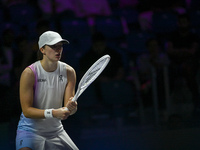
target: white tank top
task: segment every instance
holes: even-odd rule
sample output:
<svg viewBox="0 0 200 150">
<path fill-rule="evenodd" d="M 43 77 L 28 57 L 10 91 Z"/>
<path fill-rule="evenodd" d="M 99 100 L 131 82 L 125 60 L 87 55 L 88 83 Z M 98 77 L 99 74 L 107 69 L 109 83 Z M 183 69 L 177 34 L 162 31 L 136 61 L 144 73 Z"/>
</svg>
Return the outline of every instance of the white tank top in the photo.
<svg viewBox="0 0 200 150">
<path fill-rule="evenodd" d="M 35 75 L 34 94 L 33 108 L 34 107 L 40 109 L 48 109 L 53 108 L 55 109 L 63 107 L 64 93 L 67 82 L 67 75 L 66 66 L 68 65 L 62 62 L 58 61 L 58 65 L 57 69 L 53 72 L 46 72 L 43 68 L 40 62 L 41 61 L 38 61 L 29 66 L 29 68 L 31 68 Z M 30 119 L 25 117 L 22 112 L 18 126 L 18 129 L 34 131 L 38 132 L 40 134 L 55 134 L 55 132 L 58 132 L 63 129 L 63 128 L 62 124 L 60 120 L 55 118 L 47 119 Z"/>
</svg>

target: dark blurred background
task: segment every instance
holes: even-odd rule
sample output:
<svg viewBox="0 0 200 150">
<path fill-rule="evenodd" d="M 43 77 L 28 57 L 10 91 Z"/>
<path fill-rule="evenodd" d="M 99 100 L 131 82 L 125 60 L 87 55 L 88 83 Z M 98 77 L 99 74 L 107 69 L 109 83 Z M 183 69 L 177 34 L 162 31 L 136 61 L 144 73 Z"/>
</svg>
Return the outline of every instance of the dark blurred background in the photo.
<svg viewBox="0 0 200 150">
<path fill-rule="evenodd" d="M 19 81 L 21 72 L 28 66 L 37 60 L 38 42 L 39 35 L 45 31 L 52 30 L 60 33 L 62 37 L 70 41 L 70 45 L 65 45 L 62 60 L 70 65 L 77 71 L 77 84 L 85 71 L 100 57 L 107 53 L 112 57 L 108 66 L 100 76 L 81 96 L 78 101 L 78 110 L 76 114 L 63 121 L 63 125 L 72 139 L 81 150 L 148 150 L 191 150 L 199 149 L 200 128 L 200 104 L 199 87 L 200 83 L 199 60 L 200 12 L 200 1 L 194 0 L 75 0 L 1 0 L 0 5 L 0 88 L 1 92 L 0 103 L 0 150 L 14 150 L 16 131 L 21 111 L 19 96 Z"/>
</svg>

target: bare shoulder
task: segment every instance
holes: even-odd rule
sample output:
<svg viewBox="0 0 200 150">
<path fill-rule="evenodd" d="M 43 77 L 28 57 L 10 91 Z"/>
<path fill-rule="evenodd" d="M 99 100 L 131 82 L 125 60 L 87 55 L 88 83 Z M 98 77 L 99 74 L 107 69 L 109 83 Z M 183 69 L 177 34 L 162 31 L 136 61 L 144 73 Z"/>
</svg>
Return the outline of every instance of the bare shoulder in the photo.
<svg viewBox="0 0 200 150">
<path fill-rule="evenodd" d="M 30 84 L 34 84 L 35 80 L 35 76 L 32 70 L 28 67 L 26 68 L 25 68 L 21 75 L 21 80 L 20 78 L 21 82 L 26 82 Z"/>
<path fill-rule="evenodd" d="M 66 68 L 68 79 L 76 79 L 76 73 L 74 68 L 67 64 L 66 67 Z"/>
<path fill-rule="evenodd" d="M 74 68 L 71 66 L 67 64 L 66 66 L 67 74 L 75 74 L 76 73 Z"/>
<path fill-rule="evenodd" d="M 32 70 L 28 67 L 27 68 L 26 67 L 22 73 L 23 76 L 30 76 L 28 77 L 34 76 L 34 74 Z"/>
</svg>

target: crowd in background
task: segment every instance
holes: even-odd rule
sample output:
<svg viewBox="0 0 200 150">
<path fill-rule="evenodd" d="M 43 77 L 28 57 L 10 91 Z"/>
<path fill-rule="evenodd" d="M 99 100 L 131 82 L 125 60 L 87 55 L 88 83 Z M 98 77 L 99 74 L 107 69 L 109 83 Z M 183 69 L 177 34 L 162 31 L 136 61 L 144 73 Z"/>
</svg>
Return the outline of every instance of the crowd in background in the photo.
<svg viewBox="0 0 200 150">
<path fill-rule="evenodd" d="M 156 0 L 78 0 L 10 0 L 1 0 L 0 5 L 0 87 L 1 92 L 0 105 L 0 113 L 9 112 L 7 116 L 1 116 L 0 122 L 8 121 L 10 115 L 15 113 L 17 118 L 21 112 L 18 92 L 19 78 L 22 70 L 36 60 L 38 48 L 37 42 L 40 34 L 47 30 L 54 30 L 59 32 L 63 38 L 69 39 L 70 45 L 64 48 L 62 60 L 71 65 L 76 69 L 78 80 L 86 70 L 96 59 L 105 54 L 111 54 L 111 61 L 108 67 L 94 85 L 94 93 L 96 91 L 97 103 L 91 105 L 96 111 L 107 105 L 118 103 L 114 107 L 117 111 L 123 107 L 134 106 L 129 109 L 135 109 L 135 106 L 139 107 L 140 103 L 136 96 L 141 96 L 144 107 L 148 107 L 153 105 L 152 84 L 152 74 L 156 73 L 159 109 L 166 109 L 166 97 L 163 71 L 166 66 L 168 70 L 170 94 L 184 86 L 186 84 L 191 94 L 190 100 L 193 105 L 194 111 L 198 111 L 200 107 L 199 86 L 197 78 L 199 67 L 199 36 L 200 22 L 198 18 L 200 2 L 197 0 L 182 0 L 172 1 L 166 0 L 162 1 Z M 114 89 L 121 85 L 131 87 L 131 93 L 138 93 L 133 96 L 132 101 L 127 101 L 123 99 L 115 100 L 105 103 L 104 99 L 108 95 L 102 95 L 102 84 L 106 86 L 109 81 L 112 84 Z M 119 87 L 123 93 L 126 87 Z M 162 22 L 169 18 L 168 22 Z M 117 95 L 121 93 L 113 93 L 113 95 Z"/>
</svg>

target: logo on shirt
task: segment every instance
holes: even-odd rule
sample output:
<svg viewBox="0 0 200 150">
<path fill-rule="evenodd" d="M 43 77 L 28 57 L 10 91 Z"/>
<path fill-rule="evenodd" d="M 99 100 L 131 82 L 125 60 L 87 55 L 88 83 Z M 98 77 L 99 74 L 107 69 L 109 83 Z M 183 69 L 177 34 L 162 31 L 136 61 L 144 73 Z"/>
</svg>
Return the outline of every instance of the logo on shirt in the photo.
<svg viewBox="0 0 200 150">
<path fill-rule="evenodd" d="M 63 81 L 63 75 L 59 75 L 59 81 Z"/>
<path fill-rule="evenodd" d="M 23 141 L 24 140 L 20 140 L 20 147 L 22 145 Z"/>
<path fill-rule="evenodd" d="M 36 81 L 41 82 L 46 82 L 48 80 L 44 79 L 39 79 Z"/>
</svg>

